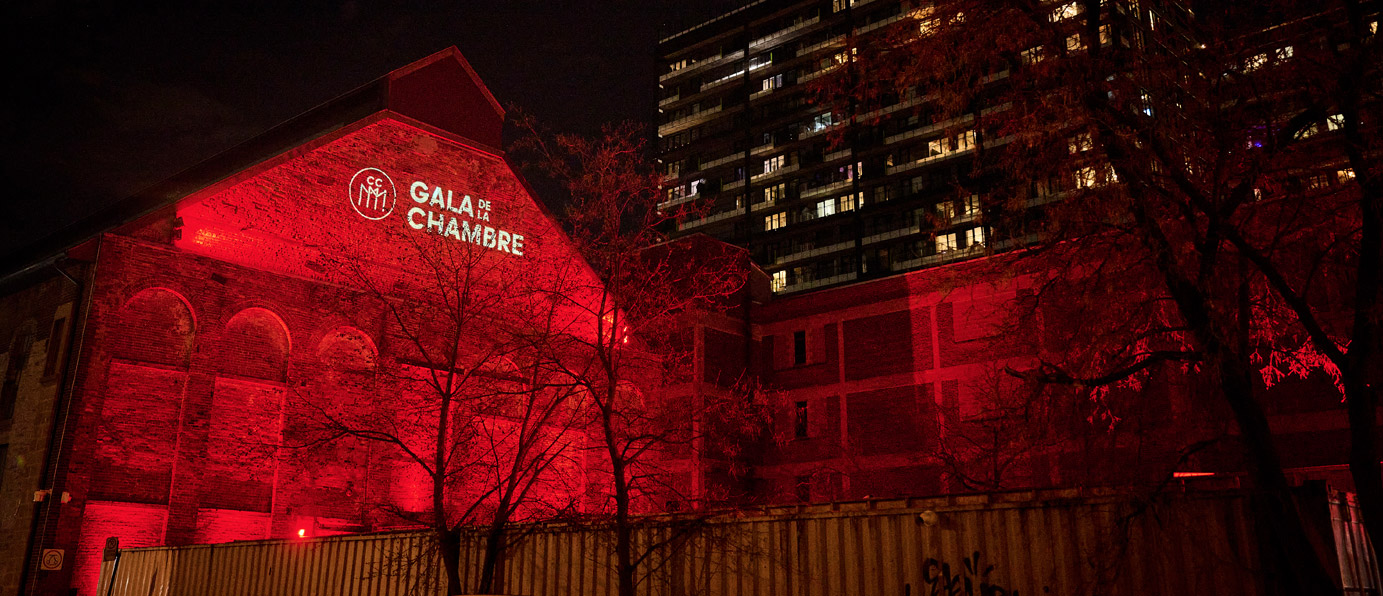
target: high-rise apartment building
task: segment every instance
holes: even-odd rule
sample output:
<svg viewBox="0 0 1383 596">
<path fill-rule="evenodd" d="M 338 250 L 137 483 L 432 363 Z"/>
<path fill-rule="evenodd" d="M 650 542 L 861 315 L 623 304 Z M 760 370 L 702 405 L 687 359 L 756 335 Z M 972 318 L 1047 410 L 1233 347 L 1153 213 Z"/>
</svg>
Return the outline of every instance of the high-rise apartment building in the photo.
<svg viewBox="0 0 1383 596">
<path fill-rule="evenodd" d="M 666 208 L 694 204 L 694 216 L 678 224 L 677 234 L 701 232 L 750 249 L 755 260 L 772 276 L 774 293 L 783 294 L 880 277 L 1000 251 L 1020 243 L 1027 232 L 1022 226 L 996 226 L 981 216 L 984 182 L 973 175 L 976 149 L 1005 142 L 974 126 L 974 114 L 938 121 L 925 116 L 925 96 L 902 93 L 883 105 L 845 114 L 819 101 L 818 85 L 848 64 L 850 50 L 873 36 L 896 34 L 903 28 L 928 27 L 927 3 L 904 0 L 761 0 L 661 40 L 658 51 L 661 68 L 658 135 L 665 178 Z M 1101 28 L 1099 43 L 1140 43 L 1147 28 L 1167 10 L 1119 6 L 1117 26 Z M 1096 43 L 1081 38 L 1073 17 L 1071 43 Z M 1007 73 L 996 73 L 994 84 L 1002 84 Z M 1003 106 L 979 106 L 980 110 L 1001 110 Z"/>
</svg>

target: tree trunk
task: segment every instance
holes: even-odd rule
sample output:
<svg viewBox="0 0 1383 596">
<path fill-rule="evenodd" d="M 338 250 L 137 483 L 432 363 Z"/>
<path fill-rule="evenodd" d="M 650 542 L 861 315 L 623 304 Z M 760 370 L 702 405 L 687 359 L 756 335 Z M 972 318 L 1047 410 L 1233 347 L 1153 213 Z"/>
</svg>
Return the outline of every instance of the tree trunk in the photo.
<svg viewBox="0 0 1383 596">
<path fill-rule="evenodd" d="M 618 596 L 636 596 L 635 571 L 632 552 L 632 532 L 629 507 L 630 496 L 626 479 L 624 462 L 617 458 L 612 458 L 612 467 L 615 484 L 616 515 L 615 520 L 615 547 L 618 587 Z"/>
<path fill-rule="evenodd" d="M 477 588 L 478 592 L 482 594 L 490 594 L 494 592 L 494 579 L 501 555 L 503 550 L 508 517 L 507 513 L 497 513 L 486 536 L 485 550 L 479 582 Z"/>
<path fill-rule="evenodd" d="M 461 535 L 460 531 L 451 529 L 437 529 L 438 545 L 447 580 L 446 595 L 451 596 L 463 594 L 460 579 L 460 571 L 459 567 L 460 559 Z"/>
<path fill-rule="evenodd" d="M 1250 474 L 1263 497 L 1257 529 L 1262 537 L 1265 559 L 1263 566 L 1271 585 L 1278 585 L 1282 594 L 1303 595 L 1337 595 L 1341 592 L 1324 566 L 1321 549 L 1324 545 L 1319 535 L 1314 541 L 1297 506 L 1274 444 L 1266 415 L 1252 394 L 1251 371 L 1233 357 L 1221 354 L 1216 360 L 1222 390 L 1234 413 L 1249 462 Z"/>
<path fill-rule="evenodd" d="M 1368 533 L 1371 546 L 1383 538 L 1383 474 L 1380 469 L 1376 427 L 1377 395 L 1370 387 L 1363 371 L 1356 371 L 1345 379 L 1345 389 L 1351 440 L 1349 456 L 1349 466 L 1365 528 Z"/>
</svg>

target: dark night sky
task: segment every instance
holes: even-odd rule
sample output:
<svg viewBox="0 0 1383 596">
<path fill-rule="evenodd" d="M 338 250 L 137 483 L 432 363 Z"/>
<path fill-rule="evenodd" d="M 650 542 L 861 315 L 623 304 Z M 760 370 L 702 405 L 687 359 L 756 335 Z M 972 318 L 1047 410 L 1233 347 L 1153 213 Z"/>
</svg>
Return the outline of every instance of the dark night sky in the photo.
<svg viewBox="0 0 1383 596">
<path fill-rule="evenodd" d="M 0 254 L 187 168 L 304 111 L 430 53 L 455 44 L 502 103 L 526 109 L 558 131 L 592 132 L 604 122 L 627 119 L 650 120 L 655 109 L 654 47 L 659 33 L 690 25 L 740 5 L 738 0 L 513 0 L 378 2 L 347 0 L 282 0 L 278 2 L 215 2 L 190 0 L 168 6 L 131 0 L 97 0 L 69 2 L 12 0 L 0 13 L 6 24 L 6 92 L 0 115 L 4 176 L 0 192 Z"/>
</svg>

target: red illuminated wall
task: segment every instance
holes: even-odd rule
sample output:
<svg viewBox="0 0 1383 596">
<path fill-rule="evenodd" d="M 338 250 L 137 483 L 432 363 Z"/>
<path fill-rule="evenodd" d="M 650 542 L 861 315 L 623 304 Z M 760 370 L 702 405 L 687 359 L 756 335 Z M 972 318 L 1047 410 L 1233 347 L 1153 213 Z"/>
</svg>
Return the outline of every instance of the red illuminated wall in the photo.
<svg viewBox="0 0 1383 596">
<path fill-rule="evenodd" d="M 398 526 L 381 505 L 412 511 L 426 510 L 430 481 L 397 454 L 359 440 L 343 440 L 306 451 L 281 448 L 303 434 L 307 398 L 331 401 L 331 407 L 400 407 L 410 390 L 375 372 L 404 369 L 397 361 L 411 348 L 400 341 L 383 306 L 363 289 L 374 285 L 405 293 L 425 287 L 416 277 L 418 251 L 431 242 L 466 242 L 409 226 L 408 212 L 416 207 L 438 212 L 450 191 L 455 211 L 468 194 L 473 221 L 510 234 L 508 248 L 480 240 L 484 267 L 525 272 L 526 280 L 559 279 L 595 286 L 590 271 L 573 258 L 565 240 L 501 159 L 401 117 L 371 119 L 149 217 L 102 239 L 76 400 L 79 405 L 64 481 L 72 497 L 47 543 L 79 553 L 69 571 L 42 576 L 51 593 L 58 593 L 69 579 L 85 595 L 94 590 L 99 550 L 108 536 L 119 536 L 124 546 L 205 543 L 274 537 L 317 536 Z M 352 204 L 351 179 L 365 167 L 387 172 L 397 189 L 392 212 L 380 219 L 367 219 Z M 428 187 L 421 203 L 409 193 L 415 182 Z M 380 395 L 396 401 L 382 406 Z"/>
</svg>

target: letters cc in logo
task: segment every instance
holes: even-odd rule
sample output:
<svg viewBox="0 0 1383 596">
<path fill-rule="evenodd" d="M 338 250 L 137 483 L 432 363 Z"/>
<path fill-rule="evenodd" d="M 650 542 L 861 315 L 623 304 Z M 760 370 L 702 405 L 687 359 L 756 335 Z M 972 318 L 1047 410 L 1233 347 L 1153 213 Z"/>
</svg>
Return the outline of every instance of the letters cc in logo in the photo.
<svg viewBox="0 0 1383 596">
<path fill-rule="evenodd" d="M 392 181 L 382 170 L 375 168 L 365 168 L 358 171 L 351 180 L 348 187 L 348 194 L 351 205 L 360 216 L 372 220 L 380 220 L 391 214 L 395 206 L 396 190 Z"/>
</svg>

